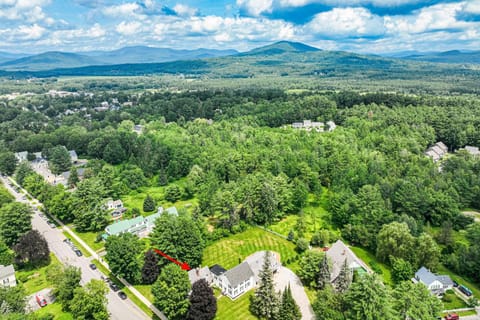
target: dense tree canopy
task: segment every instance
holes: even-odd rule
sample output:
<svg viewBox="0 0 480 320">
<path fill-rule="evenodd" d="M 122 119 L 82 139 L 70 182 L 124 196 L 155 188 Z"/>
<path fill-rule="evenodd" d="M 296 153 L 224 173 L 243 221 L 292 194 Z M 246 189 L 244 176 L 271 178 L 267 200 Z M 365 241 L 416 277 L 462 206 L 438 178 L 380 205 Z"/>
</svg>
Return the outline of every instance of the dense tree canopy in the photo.
<svg viewBox="0 0 480 320">
<path fill-rule="evenodd" d="M 107 252 L 105 257 L 113 274 L 123 278 L 132 283 L 136 283 L 139 282 L 141 274 L 139 256 L 142 251 L 142 247 L 137 236 L 130 233 L 124 233 L 117 236 L 109 236 L 106 241 L 105 246 L 106 252 Z"/>
<path fill-rule="evenodd" d="M 5 205 L 0 208 L 0 239 L 4 242 L 11 247 L 18 242 L 21 236 L 28 232 L 32 227 L 31 220 L 33 213 L 31 208 L 27 205 L 22 203 L 17 202 L 13 202 Z"/>
</svg>

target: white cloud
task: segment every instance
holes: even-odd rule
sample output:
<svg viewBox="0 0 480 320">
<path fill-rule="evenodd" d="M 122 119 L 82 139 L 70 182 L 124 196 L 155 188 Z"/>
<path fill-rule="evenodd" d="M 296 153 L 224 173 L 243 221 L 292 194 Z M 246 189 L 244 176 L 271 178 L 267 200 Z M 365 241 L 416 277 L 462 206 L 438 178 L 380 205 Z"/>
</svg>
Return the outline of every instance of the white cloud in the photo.
<svg viewBox="0 0 480 320">
<path fill-rule="evenodd" d="M 395 16 L 385 17 L 385 24 L 390 33 L 394 34 L 403 33 L 407 33 L 414 34 L 438 30 L 453 29 L 463 29 L 471 25 L 471 23 L 457 20 L 457 15 L 464 9 L 464 3 L 450 3 L 448 4 L 440 4 L 424 8 L 415 12 L 413 15 L 405 16 Z"/>
<path fill-rule="evenodd" d="M 359 7 L 357 8 L 335 8 L 330 11 L 319 13 L 305 26 L 305 32 L 328 36 L 334 38 L 338 37 L 375 36 L 384 34 L 385 30 L 383 18 L 373 14 L 368 10 L 364 8 Z"/>
<path fill-rule="evenodd" d="M 196 15 L 198 9 L 190 7 L 188 5 L 180 4 L 176 4 L 173 8 L 174 11 L 180 16 L 191 16 Z"/>
<path fill-rule="evenodd" d="M 142 25 L 140 22 L 136 21 L 128 22 L 122 21 L 121 23 L 117 25 L 116 30 L 119 33 L 125 35 L 132 35 L 138 33 Z"/>
<path fill-rule="evenodd" d="M 273 4 L 273 0 L 237 0 L 237 5 L 241 8 L 245 9 L 248 13 L 254 16 L 258 16 L 263 13 L 267 13 L 272 12 Z"/>
<path fill-rule="evenodd" d="M 0 19 L 13 20 L 23 20 L 29 22 L 34 22 L 41 21 L 47 18 L 43 11 L 43 7 L 49 4 L 51 0 L 0 0 Z"/>
<path fill-rule="evenodd" d="M 105 15 L 113 17 L 122 17 L 135 15 L 140 9 L 140 8 L 139 4 L 132 2 L 134 3 L 124 3 L 119 5 L 115 5 L 104 7 L 102 11 Z"/>
<path fill-rule="evenodd" d="M 20 26 L 18 29 L 19 34 L 20 34 L 22 39 L 27 40 L 35 40 L 41 38 L 45 33 L 46 29 L 36 24 L 29 26 Z"/>
<path fill-rule="evenodd" d="M 299 7 L 314 3 L 327 5 L 332 6 L 337 6 L 346 7 L 368 5 L 374 5 L 380 7 L 392 7 L 410 4 L 421 3 L 421 0 L 278 0 L 279 5 L 282 7 Z"/>
</svg>

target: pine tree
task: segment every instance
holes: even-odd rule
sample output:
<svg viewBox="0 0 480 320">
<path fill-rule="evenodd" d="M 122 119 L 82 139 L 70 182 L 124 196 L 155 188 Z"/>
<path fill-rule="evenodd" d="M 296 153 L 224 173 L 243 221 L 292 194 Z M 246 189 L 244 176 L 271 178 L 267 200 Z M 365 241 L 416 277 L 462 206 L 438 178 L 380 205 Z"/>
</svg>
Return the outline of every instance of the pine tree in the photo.
<svg viewBox="0 0 480 320">
<path fill-rule="evenodd" d="M 350 268 L 349 268 L 347 263 L 347 259 L 345 259 L 339 274 L 336 280 L 336 282 L 335 286 L 337 291 L 341 293 L 345 292 L 350 286 L 352 282 L 352 276 Z"/>
<path fill-rule="evenodd" d="M 278 319 L 281 320 L 294 320 L 301 319 L 301 313 L 299 307 L 293 298 L 291 291 L 290 284 L 289 284 L 287 288 L 283 292 L 279 311 L 278 315 Z"/>
<path fill-rule="evenodd" d="M 153 198 L 149 195 L 148 194 L 143 203 L 143 211 L 146 212 L 151 212 L 155 210 L 156 203 L 155 202 Z"/>
<path fill-rule="evenodd" d="M 145 253 L 144 258 L 144 264 L 142 268 L 141 275 L 142 273 L 142 282 L 145 284 L 153 284 L 156 280 L 157 279 L 160 272 L 159 266 L 158 263 L 159 262 L 158 255 L 154 252 L 152 250 L 149 250 Z"/>
<path fill-rule="evenodd" d="M 190 305 L 187 317 L 188 320 L 209 320 L 214 319 L 217 309 L 217 301 L 214 295 L 212 288 L 208 284 L 205 279 L 200 279 L 194 283 L 192 287 L 192 291 L 189 298 L 190 302 Z"/>
<path fill-rule="evenodd" d="M 78 173 L 76 167 L 71 167 L 70 170 L 70 174 L 68 180 L 68 185 L 72 188 L 76 186 L 79 181 L 79 178 Z"/>
<path fill-rule="evenodd" d="M 271 268 L 270 257 L 270 252 L 267 251 L 265 254 L 263 266 L 259 276 L 260 278 L 260 284 L 254 295 L 251 298 L 250 308 L 252 313 L 258 317 L 262 319 L 272 320 L 275 319 L 278 313 L 279 305 L 279 299 L 277 294 L 274 289 L 273 278 L 273 273 Z"/>
<path fill-rule="evenodd" d="M 320 265 L 320 268 L 318 282 L 318 288 L 319 290 L 323 290 L 326 286 L 330 284 L 331 280 L 331 276 L 330 267 L 328 262 L 327 255 L 324 255 L 324 257 Z"/>
</svg>

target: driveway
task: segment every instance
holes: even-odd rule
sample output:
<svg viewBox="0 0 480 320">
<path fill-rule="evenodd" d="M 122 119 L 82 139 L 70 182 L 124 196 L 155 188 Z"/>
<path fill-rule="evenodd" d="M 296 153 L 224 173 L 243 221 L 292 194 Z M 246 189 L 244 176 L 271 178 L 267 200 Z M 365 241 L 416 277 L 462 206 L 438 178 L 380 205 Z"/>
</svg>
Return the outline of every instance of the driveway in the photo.
<svg viewBox="0 0 480 320">
<path fill-rule="evenodd" d="M 47 302 L 47 304 L 51 304 L 55 301 L 55 297 L 50 293 L 52 293 L 52 289 L 51 288 L 47 288 L 42 290 L 41 290 L 31 295 L 27 296 L 27 304 L 26 309 L 27 307 L 27 312 L 33 312 L 39 309 L 40 309 L 40 307 L 36 300 L 36 295 L 40 295 L 44 297 Z"/>
<path fill-rule="evenodd" d="M 290 284 L 292 295 L 299 307 L 302 314 L 302 320 L 311 320 L 315 319 L 314 313 L 304 289 L 300 279 L 294 273 L 294 272 L 287 268 L 282 266 L 278 270 L 274 275 L 274 279 L 275 287 L 277 291 L 282 291 Z"/>
</svg>

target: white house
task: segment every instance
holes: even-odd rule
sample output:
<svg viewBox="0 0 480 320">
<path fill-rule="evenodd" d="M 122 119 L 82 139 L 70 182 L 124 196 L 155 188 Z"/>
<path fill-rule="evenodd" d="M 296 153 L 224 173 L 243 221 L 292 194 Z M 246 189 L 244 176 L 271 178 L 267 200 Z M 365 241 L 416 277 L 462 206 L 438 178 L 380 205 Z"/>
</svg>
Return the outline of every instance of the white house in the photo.
<svg viewBox="0 0 480 320">
<path fill-rule="evenodd" d="M 436 143 L 430 147 L 426 150 L 425 155 L 431 158 L 435 162 L 436 162 L 445 156 L 448 152 L 448 148 L 442 141 Z"/>
<path fill-rule="evenodd" d="M 258 251 L 248 257 L 240 264 L 231 269 L 227 270 L 217 264 L 210 267 L 211 268 L 205 267 L 201 269 L 194 269 L 189 271 L 189 279 L 192 284 L 199 279 L 203 278 L 210 284 L 220 288 L 223 294 L 234 300 L 256 286 L 259 282 L 259 276 L 263 267 L 266 251 Z M 270 260 L 271 264 L 271 268 L 274 273 L 280 268 L 281 265 L 279 253 L 271 252 Z"/>
<path fill-rule="evenodd" d="M 27 161 L 28 152 L 26 151 L 21 151 L 23 152 L 19 152 L 15 153 L 15 156 L 19 163 L 20 162 Z"/>
<path fill-rule="evenodd" d="M 120 200 L 110 200 L 112 199 L 108 200 L 106 204 L 107 210 L 112 210 L 119 209 L 123 208 L 123 202 Z"/>
<path fill-rule="evenodd" d="M 3 266 L 5 265 L 0 265 L 0 286 L 8 286 L 12 287 L 16 286 L 16 282 L 15 271 L 13 265 Z"/>
<path fill-rule="evenodd" d="M 244 262 L 227 271 L 219 276 L 214 284 L 219 287 L 224 295 L 226 295 L 232 299 L 234 299 L 253 288 L 256 285 L 254 273 L 247 262 Z"/>
<path fill-rule="evenodd" d="M 424 284 L 428 288 L 431 293 L 436 294 L 443 294 L 447 289 L 452 289 L 453 285 L 453 281 L 451 279 L 448 275 L 437 275 L 431 272 L 426 268 L 422 266 L 415 274 L 415 278 L 411 279 L 415 283 L 419 282 Z"/>
</svg>

